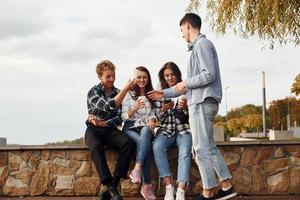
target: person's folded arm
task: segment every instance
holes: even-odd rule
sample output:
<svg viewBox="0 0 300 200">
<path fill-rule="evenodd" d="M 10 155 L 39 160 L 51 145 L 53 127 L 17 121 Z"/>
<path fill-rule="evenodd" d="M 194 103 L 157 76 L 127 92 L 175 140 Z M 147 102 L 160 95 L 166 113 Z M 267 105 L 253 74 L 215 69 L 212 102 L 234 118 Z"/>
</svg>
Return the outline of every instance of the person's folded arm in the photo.
<svg viewBox="0 0 300 200">
<path fill-rule="evenodd" d="M 102 97 L 94 91 L 93 91 L 88 94 L 88 102 L 94 106 L 96 108 L 101 111 L 108 112 L 115 112 L 117 108 L 116 107 L 115 100 L 113 99 L 108 100 L 108 101 Z"/>
<path fill-rule="evenodd" d="M 114 128 L 122 124 L 122 120 L 120 115 L 118 115 L 114 117 L 106 121 L 106 122 L 108 126 L 109 127 Z"/>
</svg>

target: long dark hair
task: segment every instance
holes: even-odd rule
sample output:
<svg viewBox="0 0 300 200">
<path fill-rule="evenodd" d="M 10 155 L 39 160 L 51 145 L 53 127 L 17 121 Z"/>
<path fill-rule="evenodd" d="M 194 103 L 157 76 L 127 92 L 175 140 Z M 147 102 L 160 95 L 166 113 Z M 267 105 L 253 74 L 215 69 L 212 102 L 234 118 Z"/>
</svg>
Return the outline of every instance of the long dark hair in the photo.
<svg viewBox="0 0 300 200">
<path fill-rule="evenodd" d="M 163 89 L 169 88 L 168 84 L 165 79 L 164 76 L 164 71 L 167 69 L 173 70 L 172 71 L 176 77 L 177 79 L 177 83 L 182 81 L 182 75 L 180 70 L 178 66 L 173 62 L 168 62 L 164 64 L 160 70 L 158 74 L 160 84 L 160 88 Z"/>
<path fill-rule="evenodd" d="M 152 82 L 150 73 L 149 72 L 147 68 L 143 66 L 140 66 L 136 67 L 136 70 L 138 70 L 146 73 L 148 77 L 148 82 L 146 86 L 145 87 L 145 95 L 148 99 L 152 106 L 153 108 L 154 103 L 152 99 L 149 98 L 147 94 L 148 92 L 153 90 Z M 137 100 L 136 99 L 140 96 L 140 88 L 136 85 L 133 90 L 134 91 L 134 95 L 132 95 L 133 99 Z"/>
</svg>

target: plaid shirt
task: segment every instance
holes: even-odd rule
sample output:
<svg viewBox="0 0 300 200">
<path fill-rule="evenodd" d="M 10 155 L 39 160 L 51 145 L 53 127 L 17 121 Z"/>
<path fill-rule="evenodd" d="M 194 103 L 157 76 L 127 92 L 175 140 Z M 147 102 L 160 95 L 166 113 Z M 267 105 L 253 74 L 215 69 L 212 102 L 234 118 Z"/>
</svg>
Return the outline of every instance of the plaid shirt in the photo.
<svg viewBox="0 0 300 200">
<path fill-rule="evenodd" d="M 165 114 L 162 110 L 161 112 L 162 104 L 162 100 L 160 101 L 155 101 L 155 107 L 156 115 L 160 122 L 160 125 L 157 131 L 157 133 L 161 133 L 168 137 L 171 137 L 175 135 L 176 133 L 180 135 L 189 134 L 191 133 L 189 124 L 187 123 L 181 123 L 181 121 L 177 118 L 174 115 L 173 111 L 174 109 L 178 109 L 178 98 L 174 98 L 172 99 L 175 103 L 175 108 L 171 109 L 168 109 L 166 113 Z M 184 110 L 184 114 L 188 115 L 188 111 Z"/>
<path fill-rule="evenodd" d="M 91 114 L 95 115 L 98 119 L 105 120 L 106 120 L 109 127 L 111 127 L 115 128 L 122 123 L 121 116 L 121 108 L 116 108 L 115 103 L 114 97 L 118 94 L 120 90 L 114 87 L 111 95 L 108 95 L 105 91 L 104 86 L 100 83 L 89 90 L 87 97 L 87 101 L 88 113 Z"/>
</svg>

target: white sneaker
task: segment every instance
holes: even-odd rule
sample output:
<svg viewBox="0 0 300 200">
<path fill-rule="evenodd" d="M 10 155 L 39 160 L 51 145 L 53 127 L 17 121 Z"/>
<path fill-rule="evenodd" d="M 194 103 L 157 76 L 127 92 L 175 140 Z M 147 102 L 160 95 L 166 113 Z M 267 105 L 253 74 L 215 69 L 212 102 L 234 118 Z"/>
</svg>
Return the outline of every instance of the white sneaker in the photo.
<svg viewBox="0 0 300 200">
<path fill-rule="evenodd" d="M 185 191 L 179 188 L 178 187 L 176 194 L 176 200 L 185 200 Z"/>
<path fill-rule="evenodd" d="M 166 191 L 165 195 L 164 200 L 174 200 L 174 187 L 172 185 L 168 185 L 167 187 L 166 185 Z"/>
</svg>

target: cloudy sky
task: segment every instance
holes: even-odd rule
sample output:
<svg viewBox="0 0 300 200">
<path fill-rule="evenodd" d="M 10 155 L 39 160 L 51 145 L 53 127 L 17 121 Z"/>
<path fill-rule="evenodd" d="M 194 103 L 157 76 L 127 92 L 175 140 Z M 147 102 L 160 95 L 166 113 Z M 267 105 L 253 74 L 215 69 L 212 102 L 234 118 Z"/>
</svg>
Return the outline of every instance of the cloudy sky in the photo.
<svg viewBox="0 0 300 200">
<path fill-rule="evenodd" d="M 110 59 L 117 65 L 117 75 L 116 86 L 121 87 L 129 77 L 132 69 L 140 64 L 149 68 L 152 74 L 154 85 L 157 86 L 157 73 L 160 67 L 167 61 L 173 61 L 178 64 L 185 75 L 188 55 L 185 42 L 182 38 L 178 23 L 183 15 L 188 1 L 176 0 L 154 0 L 150 1 L 130 0 L 88 0 L 53 0 L 49 1 L 29 0 L 1 0 L 0 15 L 0 137 L 6 137 L 9 144 L 42 144 L 59 141 L 75 139 L 84 135 L 85 129 L 84 121 L 87 117 L 86 104 L 86 93 L 94 85 L 98 83 L 95 73 L 95 66 L 101 59 Z M 262 101 L 261 92 L 261 76 L 263 69 L 266 73 L 267 102 L 290 95 L 289 90 L 296 74 L 300 72 L 299 61 L 300 49 L 290 45 L 276 48 L 272 50 L 262 48 L 264 42 L 255 38 L 244 40 L 230 33 L 223 36 L 214 34 L 204 21 L 202 31 L 215 45 L 218 51 L 222 76 L 223 88 L 228 87 L 228 109 L 249 103 L 260 105 Z M 220 106 L 220 114 L 225 114 L 225 100 Z M 204 8 L 200 13 L 201 17 L 206 17 Z"/>
</svg>

